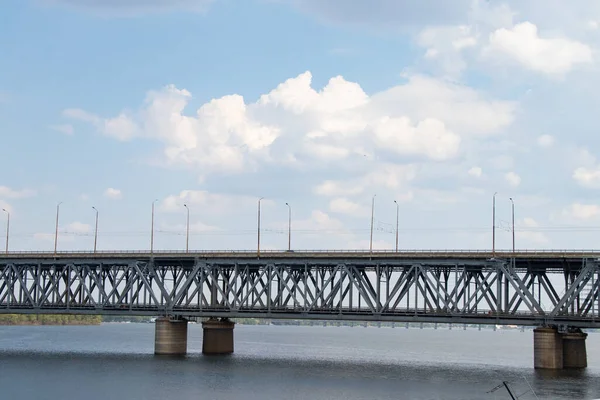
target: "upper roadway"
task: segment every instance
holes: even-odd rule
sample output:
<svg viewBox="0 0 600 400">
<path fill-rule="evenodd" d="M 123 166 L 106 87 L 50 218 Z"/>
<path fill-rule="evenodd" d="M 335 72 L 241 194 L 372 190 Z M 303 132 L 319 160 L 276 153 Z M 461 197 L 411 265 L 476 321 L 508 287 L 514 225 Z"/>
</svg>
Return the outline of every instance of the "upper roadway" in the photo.
<svg viewBox="0 0 600 400">
<path fill-rule="evenodd" d="M 494 259 L 515 259 L 555 260 L 560 259 L 565 260 L 600 259 L 600 250 L 520 250 L 515 252 L 503 250 L 499 250 L 495 252 L 482 250 L 409 250 L 396 252 L 392 250 L 379 250 L 371 252 L 363 250 L 304 250 L 282 251 L 261 250 L 259 254 L 257 250 L 231 250 L 187 251 L 173 250 L 152 252 L 145 250 L 139 251 L 116 250 L 112 251 L 60 251 L 56 253 L 52 251 L 19 251 L 4 253 L 0 253 L 0 259 L 96 259 L 100 260 L 105 259 L 157 258 L 164 259 L 188 259 L 192 258 L 209 259 L 254 259 L 258 257 L 266 259 L 370 259 L 374 260 L 395 259 L 445 259 L 449 260 L 470 259 L 485 260 Z"/>
</svg>

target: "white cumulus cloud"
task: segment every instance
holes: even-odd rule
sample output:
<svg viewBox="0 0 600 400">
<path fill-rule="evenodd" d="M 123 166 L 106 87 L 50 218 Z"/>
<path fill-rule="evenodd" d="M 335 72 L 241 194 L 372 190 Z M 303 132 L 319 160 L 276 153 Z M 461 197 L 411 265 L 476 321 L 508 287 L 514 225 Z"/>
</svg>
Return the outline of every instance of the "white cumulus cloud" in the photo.
<svg viewBox="0 0 600 400">
<path fill-rule="evenodd" d="M 600 168 L 596 167 L 589 168 L 587 167 L 581 167 L 576 169 L 573 173 L 573 177 L 576 182 L 580 185 L 584 187 L 592 188 L 596 188 L 600 187 Z"/>
<path fill-rule="evenodd" d="M 446 72 L 452 75 L 456 75 L 466 69 L 467 63 L 462 54 L 463 51 L 470 49 L 478 45 L 478 38 L 476 33 L 474 27 L 467 25 L 460 25 L 456 26 L 429 26 L 419 33 L 417 37 L 417 43 L 421 46 L 425 48 L 425 59 L 434 62 Z"/>
<path fill-rule="evenodd" d="M 517 227 L 515 231 L 515 235 L 518 240 L 522 240 L 533 243 L 535 245 L 541 245 L 545 244 L 549 242 L 549 238 L 545 234 L 539 230 L 539 223 L 534 219 L 530 217 L 526 217 L 517 223 L 518 229 Z M 524 248 L 518 245 L 518 241 L 516 247 Z"/>
<path fill-rule="evenodd" d="M 245 195 L 238 195 L 240 196 L 218 193 L 213 193 L 203 190 L 185 190 L 176 195 L 171 195 L 165 198 L 161 203 L 161 209 L 167 212 L 182 212 L 185 203 L 190 208 L 190 212 L 193 213 L 199 210 L 204 214 L 209 213 L 230 213 L 242 209 L 247 210 L 257 207 L 258 198 Z M 271 199 L 263 199 L 260 203 L 264 206 L 272 204 Z"/>
<path fill-rule="evenodd" d="M 563 211 L 565 217 L 580 220 L 588 220 L 597 217 L 600 213 L 600 206 L 595 204 L 591 204 L 573 203 Z"/>
<path fill-rule="evenodd" d="M 327 180 L 315 186 L 313 190 L 315 194 L 331 197 L 339 197 L 344 199 L 337 205 L 344 209 L 343 202 L 347 198 L 354 198 L 361 197 L 365 192 L 369 192 L 373 193 L 377 188 L 383 188 L 397 192 L 408 188 L 410 184 L 417 176 L 417 167 L 411 164 L 403 165 L 384 163 L 380 163 L 373 167 L 372 171 L 359 176 L 342 180 Z M 400 199 L 406 197 L 406 193 L 399 195 Z"/>
<path fill-rule="evenodd" d="M 592 62 L 592 50 L 588 45 L 572 40 L 560 37 L 550 37 L 544 38 L 539 35 L 537 26 L 530 22 L 521 22 L 510 29 L 501 28 L 491 33 L 489 40 L 490 44 L 487 51 L 504 55 L 534 71 L 550 75 L 558 75 L 566 73 L 579 64 Z"/>
<path fill-rule="evenodd" d="M 555 141 L 554 137 L 551 135 L 545 134 L 538 137 L 537 142 L 540 147 L 549 147 L 553 145 Z"/>
<path fill-rule="evenodd" d="M 320 210 L 313 210 L 310 214 L 309 218 L 294 221 L 293 224 L 294 229 L 301 230 L 339 230 L 343 229 L 343 224 L 340 220 L 333 218 L 328 214 Z"/>
<path fill-rule="evenodd" d="M 521 177 L 516 173 L 511 171 L 511 172 L 506 173 L 504 177 L 508 184 L 514 187 L 516 187 L 520 185 L 521 181 Z"/>
<path fill-rule="evenodd" d="M 434 160 L 442 160 L 455 157 L 458 152 L 461 138 L 454 133 L 447 130 L 445 126 L 441 121 L 434 119 L 426 119 L 413 126 L 408 118 L 404 117 L 394 119 L 386 117 L 376 123 L 374 127 L 374 132 L 376 141 L 381 147 L 399 154 L 409 155 L 412 154 L 422 154 Z"/>
<path fill-rule="evenodd" d="M 483 172 L 482 168 L 477 166 L 471 168 L 467 171 L 470 176 L 476 177 L 478 178 L 482 176 Z"/>
<path fill-rule="evenodd" d="M 104 122 L 103 130 L 106 135 L 110 136 L 122 141 L 126 141 L 130 140 L 138 135 L 139 129 L 131 118 L 125 114 L 121 114 L 114 118 L 106 119 Z"/>
<path fill-rule="evenodd" d="M 422 76 L 411 76 L 406 83 L 372 95 L 367 95 L 358 83 L 348 81 L 340 76 L 332 77 L 320 91 L 312 87 L 312 74 L 307 71 L 282 83 L 251 104 L 238 94 L 227 95 L 207 102 L 198 109 L 195 116 L 184 115 L 184 111 L 191 97 L 191 92 L 170 85 L 158 91 L 150 91 L 142 108 L 132 113 L 122 113 L 113 118 L 102 118 L 83 110 L 71 109 L 63 111 L 65 116 L 93 123 L 103 134 L 120 139 L 143 138 L 163 142 L 166 162 L 182 165 L 202 172 L 235 173 L 257 169 L 261 164 L 314 165 L 335 160 L 344 161 L 378 150 L 384 150 L 406 157 L 413 156 L 433 160 L 448 160 L 457 156 L 465 137 L 497 133 L 513 122 L 515 106 L 512 102 L 493 100 L 475 90 L 456 83 L 451 83 Z"/>
<path fill-rule="evenodd" d="M 360 194 L 363 189 L 355 185 L 348 185 L 338 181 L 326 180 L 314 188 L 314 193 L 318 195 L 327 196 L 340 196 L 353 195 Z"/>
<path fill-rule="evenodd" d="M 355 215 L 364 215 L 367 209 L 363 206 L 346 198 L 341 197 L 330 200 L 329 207 L 330 211 L 337 213 L 344 214 Z"/>
<path fill-rule="evenodd" d="M 118 199 L 122 198 L 122 194 L 121 190 L 113 188 L 107 188 L 104 193 L 105 197 L 112 199 Z"/>
</svg>

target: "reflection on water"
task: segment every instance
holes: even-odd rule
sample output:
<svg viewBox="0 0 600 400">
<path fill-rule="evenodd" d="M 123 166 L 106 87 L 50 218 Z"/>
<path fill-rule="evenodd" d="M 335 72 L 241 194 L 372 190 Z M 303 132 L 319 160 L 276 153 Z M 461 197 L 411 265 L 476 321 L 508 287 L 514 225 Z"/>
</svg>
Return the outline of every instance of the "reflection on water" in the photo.
<svg viewBox="0 0 600 400">
<path fill-rule="evenodd" d="M 506 379 L 518 395 L 528 390 L 527 379 L 540 399 L 600 399 L 600 335 L 592 334 L 587 338 L 590 369 L 580 371 L 535 371 L 532 367 L 532 335 L 530 331 L 425 330 L 413 329 L 326 327 L 236 326 L 236 352 L 230 356 L 207 357 L 200 354 L 202 333 L 200 325 L 190 325 L 188 347 L 190 354 L 185 357 L 153 356 L 153 324 L 106 324 L 93 327 L 0 327 L 0 397 L 10 399 L 211 399 L 410 399 L 510 399 L 505 390 L 485 393 Z M 526 394 L 523 399 L 535 397 Z"/>
</svg>

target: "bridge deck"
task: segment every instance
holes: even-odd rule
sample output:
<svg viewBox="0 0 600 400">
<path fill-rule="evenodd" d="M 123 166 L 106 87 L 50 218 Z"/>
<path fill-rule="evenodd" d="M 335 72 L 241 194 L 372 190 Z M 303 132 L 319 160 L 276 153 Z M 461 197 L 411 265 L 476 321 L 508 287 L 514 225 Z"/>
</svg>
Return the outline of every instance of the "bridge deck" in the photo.
<svg viewBox="0 0 600 400">
<path fill-rule="evenodd" d="M 274 258 L 329 259 L 333 258 L 372 259 L 421 259 L 425 258 L 442 259 L 490 259 L 497 258 L 506 259 L 510 258 L 527 259 L 569 259 L 600 258 L 600 250 L 521 250 L 513 252 L 506 250 L 490 251 L 468 250 L 411 250 L 395 251 L 379 250 L 370 252 L 361 250 L 309 250 L 277 251 L 261 250 L 260 253 L 255 250 L 192 251 L 188 252 L 174 250 L 153 252 L 142 250 L 120 251 L 61 251 L 56 253 L 49 251 L 17 251 L 5 253 L 0 253 L 0 259 L 4 258 L 55 259 L 81 259 L 85 258 L 104 259 L 129 258 L 197 258 L 210 259 L 214 258 L 263 259 Z"/>
</svg>

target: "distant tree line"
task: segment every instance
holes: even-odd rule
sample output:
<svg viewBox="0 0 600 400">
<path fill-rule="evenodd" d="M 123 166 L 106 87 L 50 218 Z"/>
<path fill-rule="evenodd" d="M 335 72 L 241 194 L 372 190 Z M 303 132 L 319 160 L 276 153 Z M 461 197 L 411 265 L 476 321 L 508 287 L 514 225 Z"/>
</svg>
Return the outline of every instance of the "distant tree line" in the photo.
<svg viewBox="0 0 600 400">
<path fill-rule="evenodd" d="M 98 315 L 65 315 L 39 314 L 41 315 L 33 314 L 0 314 L 0 325 L 99 325 L 102 321 L 102 316 Z"/>
</svg>

